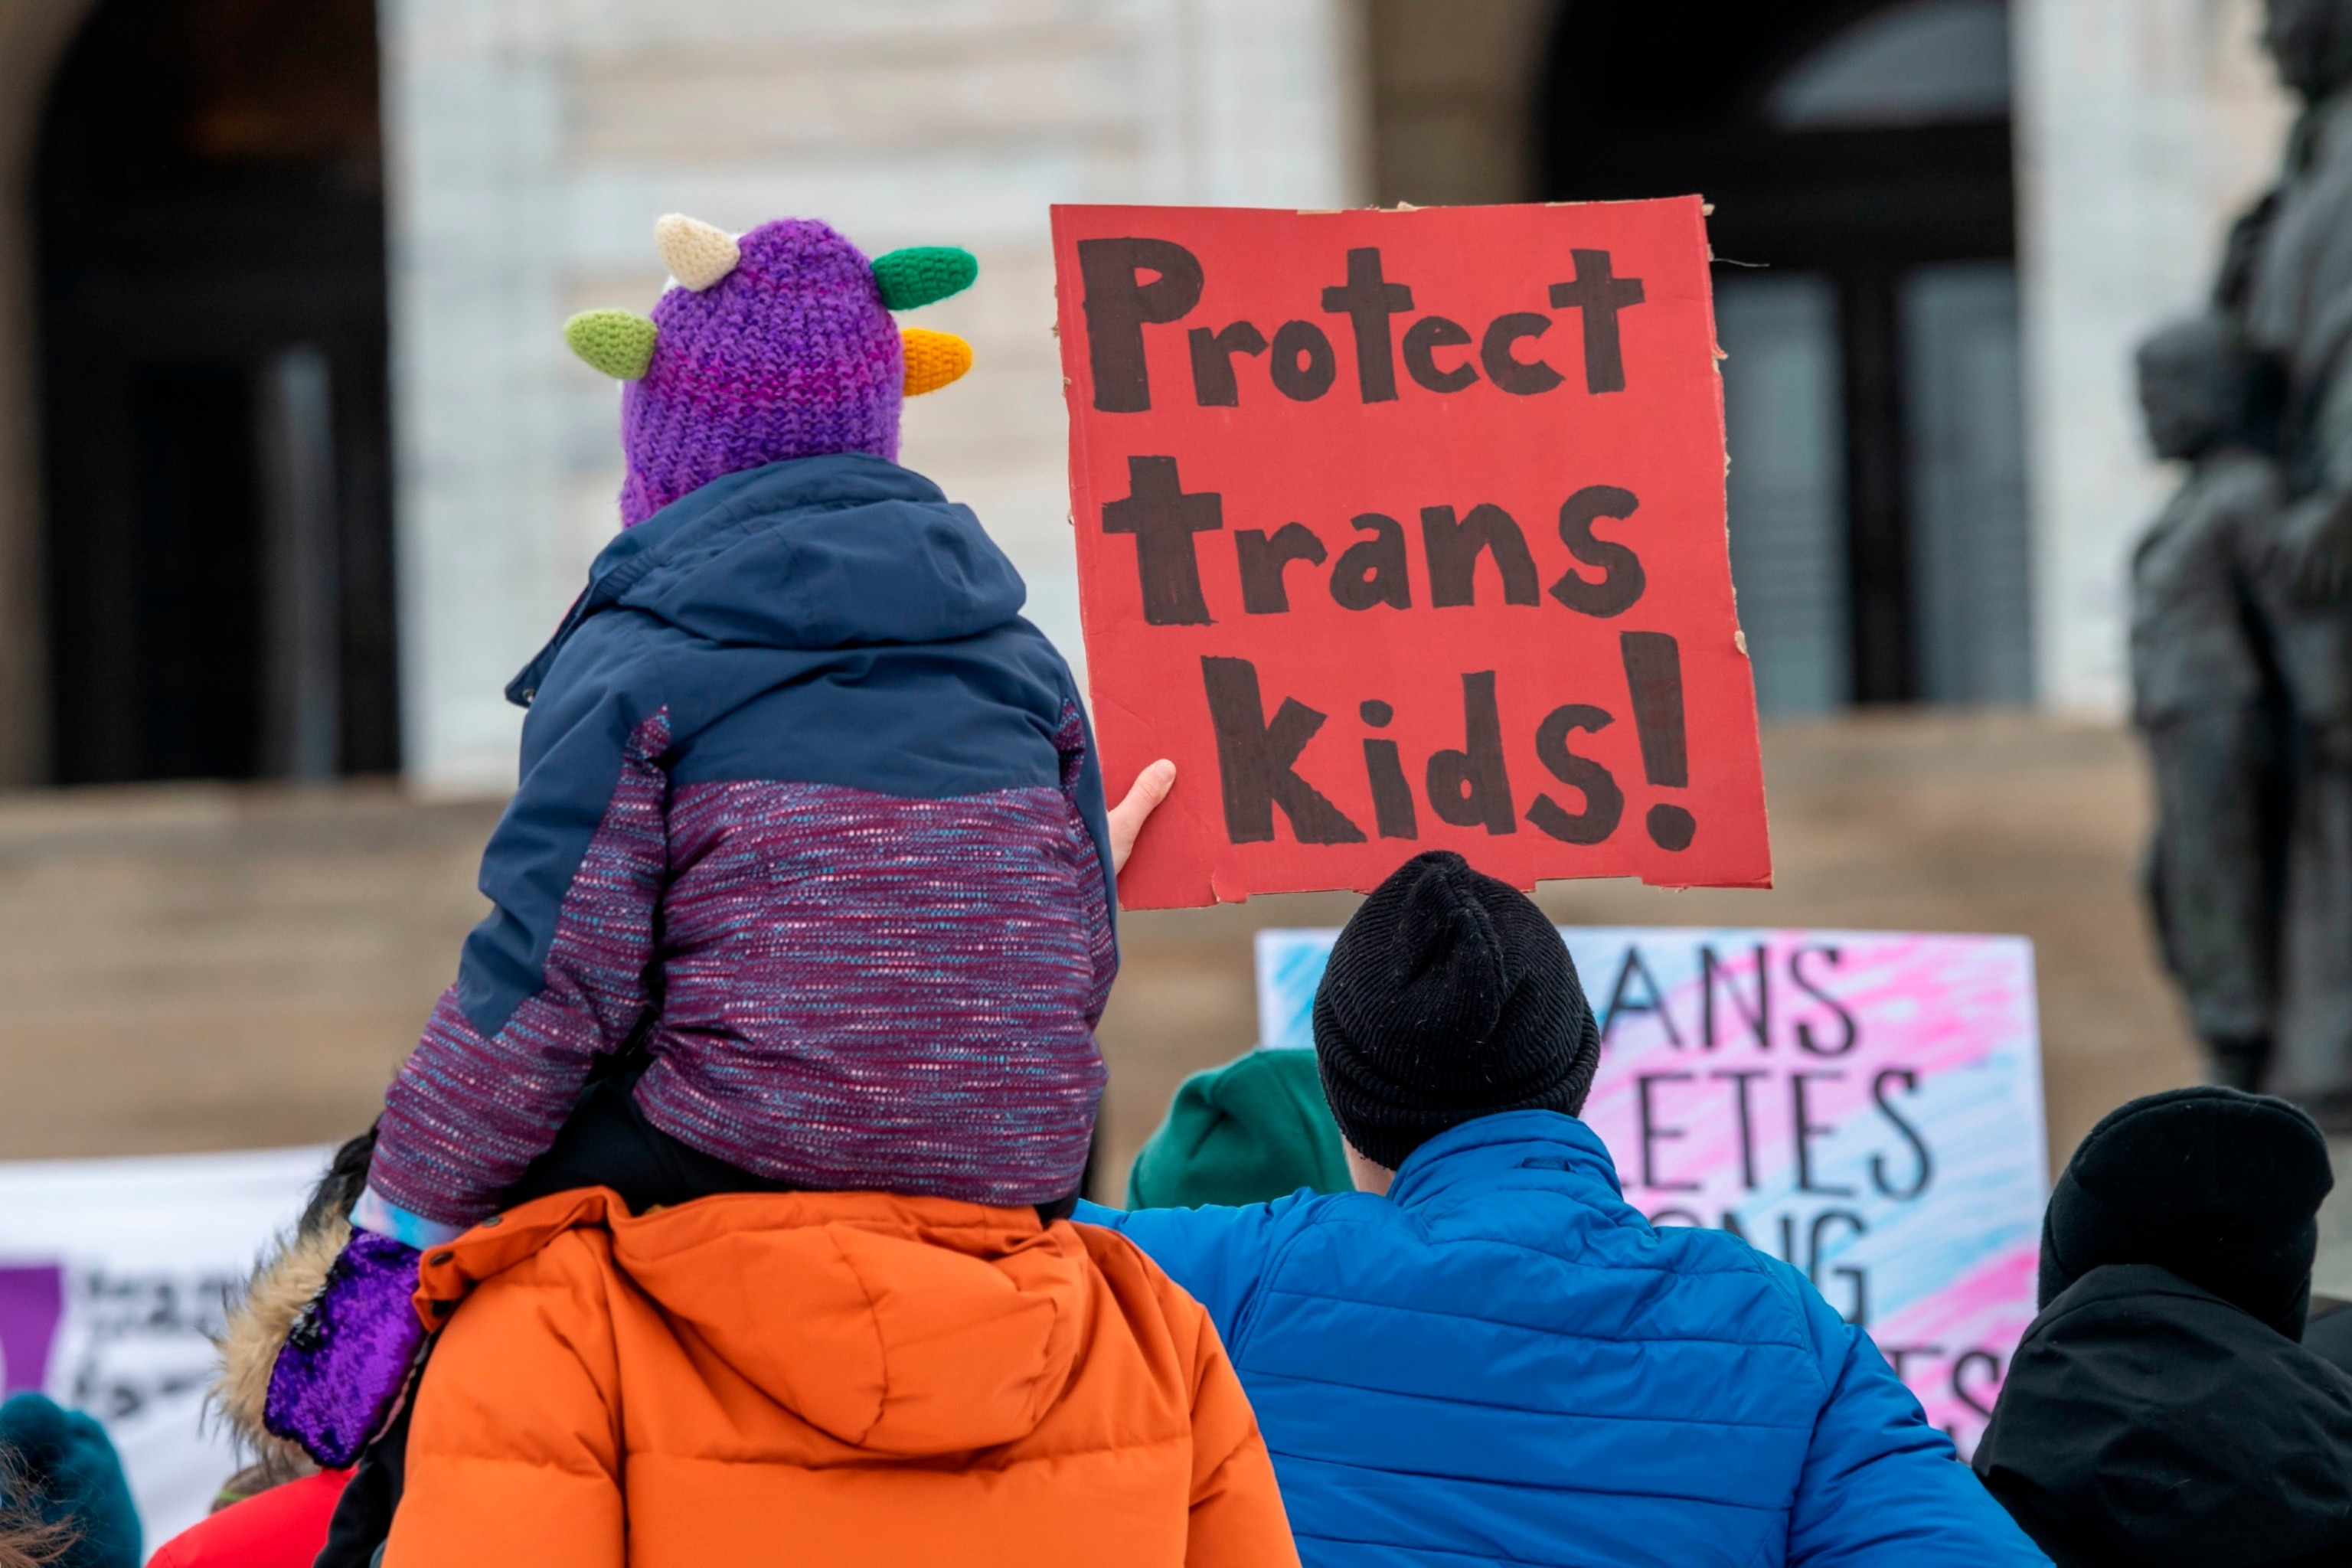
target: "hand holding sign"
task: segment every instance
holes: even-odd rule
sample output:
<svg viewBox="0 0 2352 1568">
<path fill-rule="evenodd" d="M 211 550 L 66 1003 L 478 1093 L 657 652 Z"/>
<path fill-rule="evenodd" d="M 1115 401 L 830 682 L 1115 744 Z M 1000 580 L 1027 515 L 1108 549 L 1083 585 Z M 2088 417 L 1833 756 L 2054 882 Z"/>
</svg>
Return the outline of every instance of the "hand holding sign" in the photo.
<svg viewBox="0 0 2352 1568">
<path fill-rule="evenodd" d="M 1173 787 L 1177 772 L 1173 763 L 1162 758 L 1144 769 L 1119 804 L 1109 808 L 1108 816 L 1114 876 L 1124 870 L 1145 825 Z"/>
<path fill-rule="evenodd" d="M 1120 879 L 1122 901 L 1140 909 L 1375 883 L 1412 847 L 1449 847 L 1522 887 L 1546 877 L 1633 875 L 1664 885 L 1769 884 L 1751 680 L 1734 618 L 1724 526 L 1722 426 L 1700 206 L 1688 200 L 1596 205 L 1310 214 L 1230 209 L 1055 208 L 1062 345 L 1072 414 L 1072 484 L 1097 725 L 1113 788 L 1160 756 L 1183 767 L 1155 832 Z"/>
</svg>

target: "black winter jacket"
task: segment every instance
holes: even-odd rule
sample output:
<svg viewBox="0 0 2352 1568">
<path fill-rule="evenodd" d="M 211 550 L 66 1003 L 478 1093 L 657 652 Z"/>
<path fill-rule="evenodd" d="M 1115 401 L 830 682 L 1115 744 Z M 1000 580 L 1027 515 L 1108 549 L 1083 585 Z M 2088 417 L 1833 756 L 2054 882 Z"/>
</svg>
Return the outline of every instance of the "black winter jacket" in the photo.
<svg viewBox="0 0 2352 1568">
<path fill-rule="evenodd" d="M 2117 1264 L 2092 1269 L 2054 1299 L 2027 1330 L 1973 1461 L 1977 1474 L 2060 1568 L 2292 1568 L 2352 1563 L 2352 1377 L 2240 1309 L 2156 1266 Z"/>
</svg>

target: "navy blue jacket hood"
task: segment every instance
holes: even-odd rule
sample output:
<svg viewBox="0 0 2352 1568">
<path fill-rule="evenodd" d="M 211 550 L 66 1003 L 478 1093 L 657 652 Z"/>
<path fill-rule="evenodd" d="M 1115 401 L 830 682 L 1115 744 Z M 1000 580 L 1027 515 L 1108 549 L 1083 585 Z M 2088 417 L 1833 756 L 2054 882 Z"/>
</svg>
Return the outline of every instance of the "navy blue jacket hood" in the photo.
<svg viewBox="0 0 2352 1568">
<path fill-rule="evenodd" d="M 725 478 L 691 493 L 615 539 L 595 560 L 587 587 L 549 643 L 507 687 L 509 700 L 528 706 L 564 645 L 592 614 L 615 607 L 635 610 L 714 644 L 809 650 L 952 640 L 980 634 L 1015 619 L 1025 601 L 1025 584 L 968 507 L 948 501 L 935 483 L 910 470 L 860 453 L 784 461 Z"/>
</svg>

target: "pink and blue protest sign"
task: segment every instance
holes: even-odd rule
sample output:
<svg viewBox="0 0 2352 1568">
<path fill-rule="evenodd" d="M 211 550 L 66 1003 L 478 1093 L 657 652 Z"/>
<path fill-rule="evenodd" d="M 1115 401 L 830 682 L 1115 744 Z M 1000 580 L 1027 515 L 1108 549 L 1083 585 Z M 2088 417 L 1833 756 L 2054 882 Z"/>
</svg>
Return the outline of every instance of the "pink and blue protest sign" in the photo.
<svg viewBox="0 0 2352 1568">
<path fill-rule="evenodd" d="M 2033 1309 L 2039 1230 L 2047 1184 L 2032 944 L 2017 937 L 1796 931 L 1562 928 L 1603 1035 L 1601 1063 L 1583 1118 L 1611 1147 L 1626 1197 L 1656 1223 L 1717 1226 L 1804 1270 L 1835 1309 L 1868 1332 L 1935 1421 L 1970 1452 Z M 1336 931 L 1262 931 L 1256 938 L 1261 1038 L 1268 1048 L 1312 1047 L 1311 1002 Z"/>
</svg>

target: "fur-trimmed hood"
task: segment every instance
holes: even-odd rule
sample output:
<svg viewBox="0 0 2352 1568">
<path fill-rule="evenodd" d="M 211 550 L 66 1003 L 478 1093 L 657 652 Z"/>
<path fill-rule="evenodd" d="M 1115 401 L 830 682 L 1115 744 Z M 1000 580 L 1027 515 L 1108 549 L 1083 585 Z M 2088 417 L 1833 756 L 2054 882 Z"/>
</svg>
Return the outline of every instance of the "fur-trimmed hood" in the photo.
<svg viewBox="0 0 2352 1568">
<path fill-rule="evenodd" d="M 298 1445 L 270 1434 L 264 1426 L 264 1410 L 272 1370 L 299 1312 L 323 1288 L 330 1268 L 349 1239 L 352 1230 L 347 1219 L 334 1216 L 315 1228 L 298 1230 L 260 1263 L 229 1307 L 226 1329 L 217 1341 L 219 1370 L 212 1390 L 212 1402 L 243 1449 L 280 1479 L 290 1479 L 316 1468 Z"/>
<path fill-rule="evenodd" d="M 329 1271 L 352 1234 L 349 1215 L 366 1182 L 376 1142 L 373 1128 L 339 1146 L 294 1227 L 259 1264 L 228 1306 L 225 1331 L 216 1341 L 218 1373 L 211 1392 L 211 1403 L 253 1465 L 228 1483 L 223 1501 L 310 1474 L 318 1468 L 297 1444 L 268 1433 L 264 1419 L 269 1382 L 278 1358 L 301 1310 L 323 1289 Z"/>
</svg>

